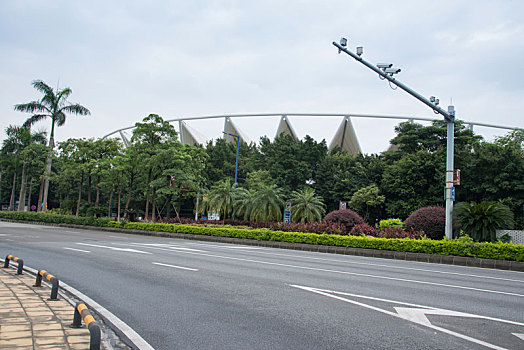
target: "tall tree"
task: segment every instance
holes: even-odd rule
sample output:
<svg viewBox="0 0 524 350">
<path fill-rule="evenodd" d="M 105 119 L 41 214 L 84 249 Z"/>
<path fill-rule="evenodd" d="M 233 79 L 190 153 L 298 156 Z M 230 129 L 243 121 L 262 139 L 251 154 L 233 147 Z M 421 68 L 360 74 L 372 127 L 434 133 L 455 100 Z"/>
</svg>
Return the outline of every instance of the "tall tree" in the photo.
<svg viewBox="0 0 524 350">
<path fill-rule="evenodd" d="M 15 161 L 22 164 L 22 167 L 20 183 L 19 202 L 18 211 L 22 211 L 24 209 L 27 180 L 29 175 L 27 169 L 28 164 L 31 160 L 33 154 L 29 151 L 29 147 L 33 144 L 45 144 L 46 136 L 46 132 L 31 132 L 29 128 L 10 125 L 6 130 L 7 138 L 4 140 L 2 149 L 3 153 L 12 153 Z M 11 210 L 14 210 L 14 193 L 15 189 L 13 186 L 10 203 Z M 13 181 L 13 185 L 17 182 Z"/>
<path fill-rule="evenodd" d="M 177 133 L 173 126 L 156 114 L 151 114 L 144 118 L 142 123 L 136 123 L 133 131 L 133 135 L 131 139 L 132 145 L 136 150 L 142 164 L 146 170 L 147 175 L 146 186 L 146 198 L 145 211 L 144 215 L 147 220 L 149 213 L 149 207 L 152 182 L 160 172 L 159 165 L 161 165 L 156 156 L 164 149 L 168 148 L 170 144 L 177 141 Z"/>
<path fill-rule="evenodd" d="M 54 140 L 54 133 L 55 125 L 59 127 L 65 124 L 67 113 L 78 115 L 89 115 L 90 111 L 85 107 L 79 104 L 68 103 L 67 98 L 72 94 L 72 90 L 68 87 L 55 91 L 47 84 L 40 80 L 35 80 L 32 84 L 34 88 L 43 93 L 44 95 L 40 101 L 33 101 L 28 103 L 15 105 L 14 110 L 22 112 L 32 113 L 34 114 L 25 121 L 24 126 L 28 127 L 42 120 L 49 118 L 51 119 L 51 128 L 49 142 L 49 152 L 44 177 L 44 184 L 42 206 L 43 211 L 47 209 L 47 203 L 49 184 L 49 176 L 51 172 L 53 150 L 55 145 Z"/>
</svg>

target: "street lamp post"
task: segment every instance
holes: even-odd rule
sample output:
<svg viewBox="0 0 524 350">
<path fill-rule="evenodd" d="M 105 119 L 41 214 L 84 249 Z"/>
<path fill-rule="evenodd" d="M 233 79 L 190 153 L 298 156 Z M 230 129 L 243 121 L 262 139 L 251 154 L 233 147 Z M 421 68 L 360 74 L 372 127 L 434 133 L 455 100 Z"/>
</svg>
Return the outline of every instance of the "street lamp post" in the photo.
<svg viewBox="0 0 524 350">
<path fill-rule="evenodd" d="M 455 113 L 454 106 L 450 105 L 446 111 L 439 106 L 439 100 L 432 96 L 429 100 L 424 97 L 394 78 L 393 76 L 401 71 L 399 68 L 392 68 L 393 65 L 389 63 L 379 63 L 376 67 L 362 58 L 363 51 L 363 47 L 357 47 L 356 54 L 347 49 L 347 39 L 342 38 L 339 43 L 333 41 L 333 45 L 337 47 L 340 53 L 344 52 L 353 58 L 378 74 L 381 79 L 387 79 L 391 86 L 392 83 L 431 108 L 437 114 L 441 114 L 444 118 L 447 124 L 447 140 L 446 163 L 446 178 L 445 192 L 446 206 L 445 229 L 445 234 L 448 239 L 452 239 L 452 216 L 454 195 L 453 190 L 454 154 L 454 129 Z"/>
<path fill-rule="evenodd" d="M 234 185 L 235 189 L 237 187 L 238 171 L 239 152 L 239 147 L 240 137 L 241 136 L 230 133 L 223 132 L 224 134 L 229 135 L 236 138 L 237 142 L 236 153 L 236 159 L 235 174 L 235 178 Z"/>
</svg>

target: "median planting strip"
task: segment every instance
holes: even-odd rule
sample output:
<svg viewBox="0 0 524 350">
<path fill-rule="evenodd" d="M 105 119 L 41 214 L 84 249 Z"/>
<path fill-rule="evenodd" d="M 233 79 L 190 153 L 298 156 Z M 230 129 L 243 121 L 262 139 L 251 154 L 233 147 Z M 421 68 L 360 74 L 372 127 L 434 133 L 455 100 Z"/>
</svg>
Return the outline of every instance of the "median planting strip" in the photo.
<svg viewBox="0 0 524 350">
<path fill-rule="evenodd" d="M 63 227 L 82 228 L 86 229 L 95 225 L 96 230 L 176 238 L 272 247 L 288 249 L 384 258 L 477 267 L 519 271 L 524 271 L 524 246 L 510 243 L 464 242 L 457 240 L 447 240 L 379 238 L 363 236 L 347 236 L 341 235 L 275 231 L 264 229 L 223 228 L 177 224 L 128 222 L 124 225 L 118 222 L 105 219 L 81 218 L 43 213 L 7 212 L 0 212 L 0 217 L 17 222 L 26 220 L 31 223 L 36 224 L 44 222 Z"/>
</svg>

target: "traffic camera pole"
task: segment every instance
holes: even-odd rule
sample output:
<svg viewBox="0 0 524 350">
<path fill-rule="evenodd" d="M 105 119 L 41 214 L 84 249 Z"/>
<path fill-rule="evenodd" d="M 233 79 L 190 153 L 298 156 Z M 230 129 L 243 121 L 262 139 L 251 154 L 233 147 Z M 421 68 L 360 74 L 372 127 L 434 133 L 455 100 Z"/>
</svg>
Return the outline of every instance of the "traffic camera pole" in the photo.
<svg viewBox="0 0 524 350">
<path fill-rule="evenodd" d="M 347 40 L 342 38 L 341 43 L 333 42 L 333 45 L 338 48 L 339 52 L 343 52 L 347 54 L 357 61 L 361 63 L 378 74 L 382 79 L 386 79 L 431 108 L 437 114 L 441 114 L 444 118 L 447 124 L 446 176 L 445 193 L 446 208 L 445 225 L 445 234 L 447 239 L 452 239 L 452 222 L 453 202 L 454 198 L 452 198 L 453 184 L 454 158 L 454 129 L 455 113 L 454 106 L 450 105 L 447 112 L 438 105 L 433 98 L 430 101 L 393 77 L 393 75 L 400 72 L 400 69 L 396 70 L 389 70 L 391 66 L 380 69 L 365 60 L 361 56 L 363 51 L 362 48 L 357 48 L 357 55 L 346 48 L 347 44 Z"/>
</svg>

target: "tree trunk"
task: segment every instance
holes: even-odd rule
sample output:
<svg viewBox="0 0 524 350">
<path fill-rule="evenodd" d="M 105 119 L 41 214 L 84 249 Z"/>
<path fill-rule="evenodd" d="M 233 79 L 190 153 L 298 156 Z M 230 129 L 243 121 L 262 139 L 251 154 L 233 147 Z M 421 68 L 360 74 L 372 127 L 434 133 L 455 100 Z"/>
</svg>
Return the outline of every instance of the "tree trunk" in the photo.
<svg viewBox="0 0 524 350">
<path fill-rule="evenodd" d="M 97 175 L 96 186 L 96 195 L 95 206 L 99 206 L 100 189 L 99 186 L 100 179 L 100 175 Z"/>
<path fill-rule="evenodd" d="M 43 177 L 41 180 L 41 184 L 40 184 L 38 200 L 37 205 L 37 212 L 42 210 L 42 203 L 43 193 L 44 183 L 45 181 Z"/>
<path fill-rule="evenodd" d="M 9 211 L 14 211 L 15 209 L 15 196 L 16 178 L 16 167 L 13 175 L 12 188 L 11 194 L 9 207 Z"/>
<path fill-rule="evenodd" d="M 177 218 L 180 222 L 180 218 L 179 214 L 181 210 L 181 204 L 182 192 L 180 189 L 179 193 L 177 207 Z"/>
<path fill-rule="evenodd" d="M 156 216 L 156 189 L 153 189 L 152 202 L 152 221 L 155 222 Z"/>
<path fill-rule="evenodd" d="M 44 175 L 44 185 L 43 190 L 41 210 L 46 212 L 47 208 L 47 204 L 49 184 L 49 176 L 51 172 L 52 162 L 52 158 L 54 146 L 54 122 L 53 120 L 52 130 L 49 143 L 49 152 L 47 160 L 46 169 Z"/>
<path fill-rule="evenodd" d="M 78 197 L 77 201 L 76 214 L 75 214 L 78 218 L 79 214 L 80 205 L 81 197 L 82 187 L 83 185 L 84 175 L 82 171 L 81 180 L 79 184 Z"/>
<path fill-rule="evenodd" d="M 27 176 L 26 171 L 27 161 L 24 159 L 22 170 L 21 181 L 21 186 L 19 196 L 19 200 L 18 211 L 24 211 L 25 205 L 25 198 L 26 186 Z"/>
<path fill-rule="evenodd" d="M 120 184 L 119 183 L 118 192 L 118 196 L 117 213 L 117 221 L 120 222 L 120 218 L 121 202 L 121 197 L 122 189 Z"/>
<path fill-rule="evenodd" d="M 111 216 L 112 200 L 114 189 L 114 185 L 113 185 L 111 190 L 109 199 L 108 208 L 108 217 L 110 220 Z M 98 193 L 97 196 L 98 197 Z M 97 199 L 98 202 L 98 198 Z M 98 191 L 98 188 L 97 189 Z"/>
<path fill-rule="evenodd" d="M 147 220 L 149 209 L 149 203 L 150 191 L 150 187 L 152 171 L 152 167 L 149 168 L 147 183 L 146 201 L 145 212 L 145 220 Z"/>
<path fill-rule="evenodd" d="M 127 212 L 128 212 L 130 202 L 132 193 L 132 188 L 134 180 L 134 173 L 130 178 L 128 192 L 127 198 L 124 211 L 125 212 L 124 217 L 127 218 L 128 216 Z"/>
<path fill-rule="evenodd" d="M 92 179 L 91 175 L 89 175 L 88 180 L 88 186 L 87 199 L 87 203 L 91 203 L 91 191 Z"/>
<path fill-rule="evenodd" d="M 172 194 L 169 194 L 167 197 L 166 201 L 167 201 L 166 218 L 166 220 L 169 220 L 171 215 L 171 206 Z"/>
<path fill-rule="evenodd" d="M 29 189 L 27 199 L 27 207 L 26 211 L 30 211 L 31 209 L 31 202 L 32 186 L 32 182 L 33 181 L 29 182 Z"/>
</svg>

